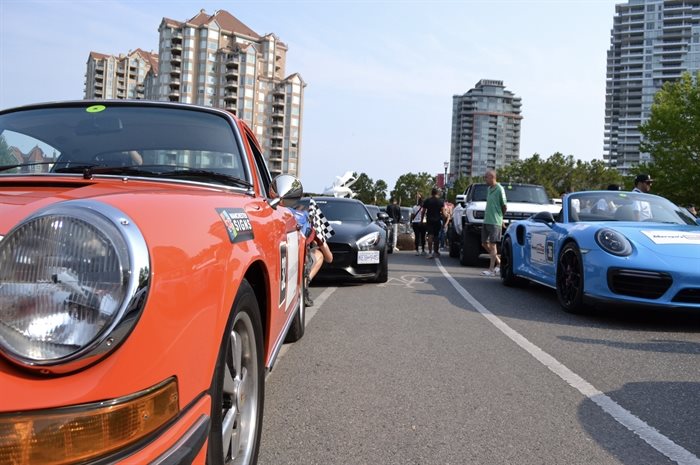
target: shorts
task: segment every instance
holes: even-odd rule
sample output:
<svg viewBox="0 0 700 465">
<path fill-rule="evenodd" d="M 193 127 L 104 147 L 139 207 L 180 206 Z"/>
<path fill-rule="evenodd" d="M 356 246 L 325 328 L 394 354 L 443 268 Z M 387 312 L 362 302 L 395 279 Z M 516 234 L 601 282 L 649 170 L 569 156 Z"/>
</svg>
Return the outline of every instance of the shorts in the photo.
<svg viewBox="0 0 700 465">
<path fill-rule="evenodd" d="M 481 231 L 481 243 L 498 243 L 501 241 L 502 227 L 498 225 L 488 224 L 483 224 Z"/>
<path fill-rule="evenodd" d="M 426 232 L 428 236 L 438 236 L 442 226 L 440 221 L 429 221 L 425 224 L 426 226 Z"/>
</svg>

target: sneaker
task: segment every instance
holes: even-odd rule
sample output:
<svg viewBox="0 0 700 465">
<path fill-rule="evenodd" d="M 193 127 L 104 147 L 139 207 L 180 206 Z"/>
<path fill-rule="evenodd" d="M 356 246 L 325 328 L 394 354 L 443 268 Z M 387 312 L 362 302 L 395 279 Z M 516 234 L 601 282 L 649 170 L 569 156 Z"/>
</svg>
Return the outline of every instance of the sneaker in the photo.
<svg viewBox="0 0 700 465">
<path fill-rule="evenodd" d="M 495 276 L 495 275 L 494 271 L 489 270 L 485 270 L 480 273 L 484 276 Z"/>
<path fill-rule="evenodd" d="M 304 306 L 307 307 L 311 307 L 315 304 L 309 295 L 304 295 Z"/>
<path fill-rule="evenodd" d="M 418 256 L 420 256 L 422 254 L 418 251 L 416 251 L 415 255 Z"/>
<path fill-rule="evenodd" d="M 500 276 L 500 267 L 496 266 L 493 271 L 494 273 L 494 275 Z"/>
<path fill-rule="evenodd" d="M 424 249 L 421 253 L 422 256 L 425 256 L 426 255 L 426 251 Z"/>
<path fill-rule="evenodd" d="M 400 248 L 394 247 L 393 252 L 397 252 L 401 251 L 398 249 Z"/>
</svg>

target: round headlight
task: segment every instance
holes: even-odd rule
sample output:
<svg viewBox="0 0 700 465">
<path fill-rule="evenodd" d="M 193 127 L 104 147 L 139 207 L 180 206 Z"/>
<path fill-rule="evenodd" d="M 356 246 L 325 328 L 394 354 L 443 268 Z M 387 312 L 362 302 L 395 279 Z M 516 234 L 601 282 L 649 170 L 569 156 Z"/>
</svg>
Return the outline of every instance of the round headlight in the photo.
<svg viewBox="0 0 700 465">
<path fill-rule="evenodd" d="M 632 246 L 627 238 L 620 233 L 614 230 L 604 228 L 596 232 L 595 238 L 600 247 L 607 252 L 619 256 L 629 256 L 632 252 Z"/>
<path fill-rule="evenodd" d="M 33 215 L 13 229 L 0 243 L 0 349 L 12 362 L 53 372 L 65 372 L 84 366 L 119 343 L 109 333 L 118 332 L 117 340 L 124 337 L 124 331 L 114 331 L 126 316 L 142 306 L 143 299 L 136 294 L 144 294 L 148 273 L 148 257 L 142 237 L 128 219 L 111 207 L 93 202 L 68 202 L 50 207 Z M 142 257 L 145 250 L 146 258 L 135 259 L 134 244 Z M 132 226 L 129 234 L 122 230 L 127 226 Z"/>
</svg>

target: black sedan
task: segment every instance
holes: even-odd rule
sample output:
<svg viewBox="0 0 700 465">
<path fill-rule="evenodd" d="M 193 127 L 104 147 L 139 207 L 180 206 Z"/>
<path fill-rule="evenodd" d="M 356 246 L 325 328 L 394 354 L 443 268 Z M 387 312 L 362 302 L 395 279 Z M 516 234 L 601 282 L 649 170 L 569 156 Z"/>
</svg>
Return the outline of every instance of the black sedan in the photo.
<svg viewBox="0 0 700 465">
<path fill-rule="evenodd" d="M 333 263 L 324 263 L 316 278 L 323 278 L 346 279 L 368 281 L 382 283 L 388 280 L 387 243 L 387 235 L 379 220 L 371 215 L 364 204 L 358 200 L 346 198 L 324 197 L 313 197 L 316 203 L 332 226 L 335 232 L 328 242 L 333 255 Z M 309 198 L 304 198 L 299 201 L 308 208 Z"/>
</svg>

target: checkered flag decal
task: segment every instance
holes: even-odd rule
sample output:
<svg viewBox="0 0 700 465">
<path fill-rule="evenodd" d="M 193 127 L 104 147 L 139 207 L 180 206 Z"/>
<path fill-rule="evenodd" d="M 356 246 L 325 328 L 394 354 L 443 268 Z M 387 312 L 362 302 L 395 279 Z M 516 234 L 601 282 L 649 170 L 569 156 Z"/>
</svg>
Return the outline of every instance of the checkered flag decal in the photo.
<svg viewBox="0 0 700 465">
<path fill-rule="evenodd" d="M 323 213 L 314 200 L 311 197 L 309 204 L 309 216 L 316 234 L 324 244 L 335 232 L 330 224 L 326 219 Z"/>
</svg>

